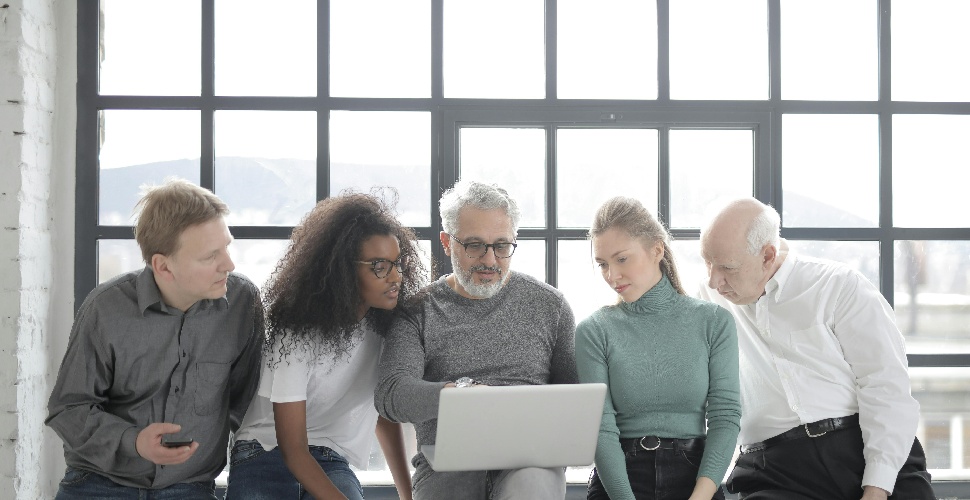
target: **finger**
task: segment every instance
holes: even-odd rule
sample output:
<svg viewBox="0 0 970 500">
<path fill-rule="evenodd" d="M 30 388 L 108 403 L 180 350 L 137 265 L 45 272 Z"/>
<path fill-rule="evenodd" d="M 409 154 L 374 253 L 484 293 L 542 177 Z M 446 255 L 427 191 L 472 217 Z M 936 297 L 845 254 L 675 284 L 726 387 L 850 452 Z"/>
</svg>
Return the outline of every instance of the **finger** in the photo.
<svg viewBox="0 0 970 500">
<path fill-rule="evenodd" d="M 160 435 L 165 434 L 177 433 L 181 431 L 181 426 L 177 424 L 165 422 L 157 422 L 159 423 L 150 424 L 150 428 L 156 433 Z"/>
<path fill-rule="evenodd" d="M 192 443 L 194 445 L 175 448 L 174 450 L 178 450 L 176 456 L 172 457 L 170 464 L 179 464 L 183 463 L 189 459 L 194 454 L 198 447 L 198 443 Z"/>
</svg>

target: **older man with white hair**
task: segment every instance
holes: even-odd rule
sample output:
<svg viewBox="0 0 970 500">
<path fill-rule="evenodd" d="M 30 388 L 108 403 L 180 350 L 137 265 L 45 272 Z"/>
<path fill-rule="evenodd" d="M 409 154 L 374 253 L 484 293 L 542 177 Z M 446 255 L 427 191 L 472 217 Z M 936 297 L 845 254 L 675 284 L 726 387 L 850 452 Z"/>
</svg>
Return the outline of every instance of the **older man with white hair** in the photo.
<svg viewBox="0 0 970 500">
<path fill-rule="evenodd" d="M 920 407 L 911 395 L 904 341 L 895 323 L 893 310 L 878 291 L 863 275 L 839 263 L 803 257 L 792 253 L 780 235 L 780 217 L 774 209 L 751 197 L 728 203 L 701 232 L 701 250 L 710 278 L 700 296 L 730 310 L 736 319 L 741 357 L 740 370 L 742 406 L 741 453 L 726 485 L 744 500 L 934 499 L 922 447 L 915 437 Z"/>
</svg>

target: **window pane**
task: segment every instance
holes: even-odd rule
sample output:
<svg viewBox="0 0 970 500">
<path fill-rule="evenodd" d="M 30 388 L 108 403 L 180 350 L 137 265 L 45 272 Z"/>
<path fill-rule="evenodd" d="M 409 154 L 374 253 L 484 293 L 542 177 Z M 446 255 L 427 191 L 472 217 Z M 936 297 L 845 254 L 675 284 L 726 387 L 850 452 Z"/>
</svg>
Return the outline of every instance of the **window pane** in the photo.
<svg viewBox="0 0 970 500">
<path fill-rule="evenodd" d="M 201 7 L 197 0 L 174 0 L 166 2 L 162 8 L 154 2 L 134 2 L 130 0 L 101 0 L 102 20 L 99 82 L 100 94 L 108 95 L 200 95 L 201 83 Z"/>
<path fill-rule="evenodd" d="M 842 0 L 815 0 L 811 2 L 781 0 L 781 86 L 783 99 L 808 100 L 874 100 L 878 99 L 877 5 L 875 0 L 847 2 Z"/>
<path fill-rule="evenodd" d="M 214 190 L 228 205 L 231 211 L 227 219 L 229 225 L 294 225 L 314 206 L 316 198 L 316 113 L 311 111 L 292 112 L 286 111 L 246 111 L 224 110 L 215 112 L 214 123 L 215 176 Z"/>
<path fill-rule="evenodd" d="M 879 209 L 879 142 L 878 117 L 874 115 L 787 115 L 782 116 L 782 166 L 784 225 L 789 227 L 878 227 Z"/>
<path fill-rule="evenodd" d="M 99 153 L 99 225 L 132 225 L 132 211 L 140 196 L 141 186 L 160 184 L 168 177 L 176 176 L 199 184 L 200 130 L 200 112 L 196 110 L 106 110 L 101 112 L 101 136 L 103 140 Z"/>
<path fill-rule="evenodd" d="M 617 294 L 603 279 L 598 268 L 593 264 L 590 241 L 584 240 L 560 240 L 558 244 L 558 289 L 564 294 L 574 313 L 577 323 L 602 306 L 617 303 Z"/>
<path fill-rule="evenodd" d="M 970 21 L 970 2 L 963 0 L 893 0 L 891 24 L 892 34 L 891 64 L 892 80 L 892 99 L 898 101 L 970 101 L 970 65 L 966 64 L 970 57 L 970 32 L 966 28 Z"/>
<path fill-rule="evenodd" d="M 897 241 L 895 248 L 895 282 L 894 291 L 897 322 L 906 339 L 909 353 L 970 353 L 970 241 Z"/>
<path fill-rule="evenodd" d="M 940 480 L 970 480 L 970 416 L 970 393 L 966 390 L 970 382 L 970 369 L 953 367 L 910 367 L 910 374 L 912 395 L 920 403 L 920 420 L 916 433 L 925 451 L 928 469 L 932 469 L 934 482 Z"/>
<path fill-rule="evenodd" d="M 441 244 L 438 240 L 433 241 L 429 240 L 418 240 L 419 256 L 425 267 L 428 271 L 428 276 L 425 277 L 429 282 L 434 278 L 432 266 L 432 244 Z"/>
<path fill-rule="evenodd" d="M 357 0 L 330 0 L 330 95 L 345 97 L 431 97 L 430 0 L 375 0 L 364 2 Z"/>
<path fill-rule="evenodd" d="M 132 239 L 120 240 L 106 240 L 97 241 L 98 265 L 98 284 L 102 283 L 120 274 L 142 268 L 146 265 L 142 257 L 140 249 L 136 241 Z"/>
<path fill-rule="evenodd" d="M 520 239 L 516 241 L 518 245 L 513 256 L 511 258 L 510 269 L 533 276 L 540 281 L 546 282 L 546 244 L 544 240 L 526 240 Z"/>
<path fill-rule="evenodd" d="M 695 297 L 702 288 L 707 286 L 707 273 L 706 266 L 700 254 L 700 244 L 699 240 L 674 240 L 672 250 L 682 286 L 688 296 Z"/>
<path fill-rule="evenodd" d="M 558 98 L 627 99 L 657 99 L 657 20 L 655 3 L 632 0 L 613 0 L 596 2 L 594 9 L 587 0 L 560 0 L 557 5 L 557 57 L 558 85 L 557 92 Z"/>
<path fill-rule="evenodd" d="M 704 222 L 704 215 L 711 201 L 720 198 L 735 198 L 753 195 L 754 149 L 754 133 L 750 130 L 671 130 L 670 135 L 670 223 L 671 227 L 700 227 Z"/>
<path fill-rule="evenodd" d="M 444 92 L 445 97 L 472 98 L 541 98 L 545 97 L 544 6 L 543 0 L 444 0 L 443 66 Z"/>
<path fill-rule="evenodd" d="M 558 129 L 557 134 L 557 163 L 558 227 L 588 227 L 600 205 L 609 198 L 622 195 L 638 199 L 649 209 L 655 212 L 657 205 L 658 153 L 658 132 L 654 129 Z"/>
<path fill-rule="evenodd" d="M 316 96 L 316 49 L 317 45 L 316 22 L 316 2 L 312 0 L 280 0 L 269 4 L 260 0 L 215 0 L 215 94 L 223 95 Z"/>
<path fill-rule="evenodd" d="M 970 116 L 914 115 L 894 115 L 893 120 L 893 218 L 895 227 L 970 227 L 970 200 L 967 196 L 967 187 L 970 183 L 970 140 Z"/>
<path fill-rule="evenodd" d="M 376 187 L 394 187 L 400 196 L 397 207 L 402 223 L 411 226 L 429 226 L 431 207 L 431 118 L 428 112 L 374 112 L 332 111 L 330 118 L 330 194 L 337 194 L 342 190 L 349 188 L 367 192 Z"/>
<path fill-rule="evenodd" d="M 235 271 L 244 275 L 260 288 L 264 288 L 267 280 L 285 251 L 289 241 L 283 240 L 235 239 L 229 249 L 231 257 L 236 267 Z M 131 238 L 124 240 L 98 240 L 98 279 L 101 283 L 119 274 L 145 267 L 137 242 Z"/>
<path fill-rule="evenodd" d="M 737 0 L 729 2 L 718 0 L 679 0 L 670 4 L 670 91 L 672 99 L 738 99 L 759 100 L 768 99 L 767 1 L 759 0 Z"/>
<path fill-rule="evenodd" d="M 278 262 L 282 257 L 288 247 L 289 240 L 243 239 L 234 239 L 230 247 L 230 255 L 236 267 L 235 271 L 246 276 L 260 289 L 264 288 L 267 280 L 275 269 Z"/>
<path fill-rule="evenodd" d="M 520 227 L 546 227 L 545 166 L 545 129 L 467 128 L 460 129 L 460 154 L 459 177 L 463 179 L 475 179 L 486 182 L 493 182 L 506 189 L 519 205 L 522 215 Z"/>
<path fill-rule="evenodd" d="M 792 251 L 800 255 L 840 262 L 849 266 L 862 274 L 876 287 L 880 287 L 879 272 L 879 243 L 874 241 L 826 241 L 804 240 L 787 240 Z"/>
</svg>

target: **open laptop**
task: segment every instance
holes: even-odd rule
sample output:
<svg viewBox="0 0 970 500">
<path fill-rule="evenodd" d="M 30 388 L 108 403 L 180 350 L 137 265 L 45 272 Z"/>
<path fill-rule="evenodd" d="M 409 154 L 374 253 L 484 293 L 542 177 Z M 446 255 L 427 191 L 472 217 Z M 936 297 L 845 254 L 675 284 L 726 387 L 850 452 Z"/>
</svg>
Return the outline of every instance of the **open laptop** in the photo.
<svg viewBox="0 0 970 500">
<path fill-rule="evenodd" d="M 605 383 L 575 384 L 470 387 L 441 390 L 439 398 L 436 445 L 422 445 L 421 450 L 435 471 L 489 470 L 534 467 L 586 466 L 593 462 L 606 390 Z"/>
</svg>

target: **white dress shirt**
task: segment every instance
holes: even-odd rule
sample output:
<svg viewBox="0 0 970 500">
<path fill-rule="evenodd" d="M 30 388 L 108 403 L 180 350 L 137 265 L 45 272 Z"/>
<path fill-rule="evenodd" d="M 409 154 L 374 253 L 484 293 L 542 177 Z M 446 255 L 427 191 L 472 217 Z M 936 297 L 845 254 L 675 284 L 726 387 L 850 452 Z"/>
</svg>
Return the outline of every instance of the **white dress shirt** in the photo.
<svg viewBox="0 0 970 500">
<path fill-rule="evenodd" d="M 739 440 L 743 446 L 756 443 L 806 423 L 859 413 L 866 465 L 862 483 L 892 492 L 898 472 L 905 461 L 913 444 L 919 416 L 919 405 L 911 395 L 904 341 L 894 321 L 894 312 L 876 288 L 861 274 L 839 263 L 789 255 L 766 285 L 765 293 L 755 304 L 739 306 L 729 302 L 706 286 L 702 286 L 699 295 L 728 309 L 735 317 L 739 336 L 742 414 Z"/>
</svg>

